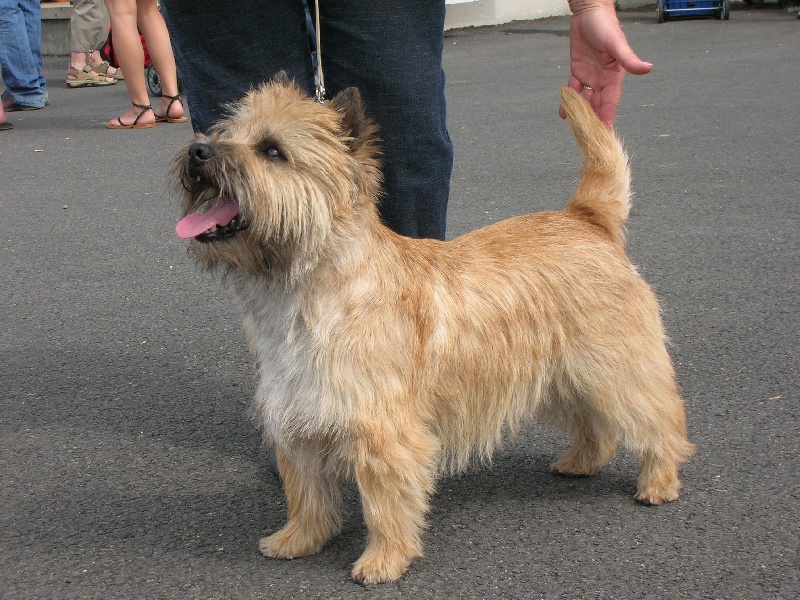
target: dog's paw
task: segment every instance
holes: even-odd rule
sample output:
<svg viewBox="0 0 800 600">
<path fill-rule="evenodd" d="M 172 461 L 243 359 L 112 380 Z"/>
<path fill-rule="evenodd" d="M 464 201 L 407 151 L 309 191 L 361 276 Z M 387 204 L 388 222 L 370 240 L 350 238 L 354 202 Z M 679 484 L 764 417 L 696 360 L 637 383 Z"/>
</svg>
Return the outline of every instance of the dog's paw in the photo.
<svg viewBox="0 0 800 600">
<path fill-rule="evenodd" d="M 649 506 L 655 506 L 674 501 L 680 497 L 677 489 L 663 489 L 649 488 L 640 491 L 635 495 L 635 499 L 642 504 Z"/>
<path fill-rule="evenodd" d="M 551 465 L 551 472 L 555 475 L 562 477 L 574 477 L 578 478 L 587 477 L 594 475 L 594 473 L 585 472 L 584 470 L 580 469 L 576 469 L 572 467 L 568 467 L 556 464 Z"/>
<path fill-rule="evenodd" d="M 387 554 L 372 553 L 368 550 L 357 560 L 353 567 L 351 574 L 352 578 L 357 582 L 363 584 L 368 584 L 385 583 L 397 580 L 406 572 L 410 564 L 410 559 L 397 554 L 393 555 Z"/>
<path fill-rule="evenodd" d="M 551 465 L 551 469 L 554 474 L 571 477 L 589 477 L 594 475 L 608 462 L 616 455 L 616 448 L 615 444 L 581 443 L 576 443 L 557 461 Z"/>
<path fill-rule="evenodd" d="M 261 554 L 270 558 L 291 559 L 311 555 L 319 552 L 322 548 L 325 542 L 299 531 L 289 523 L 284 528 L 273 534 L 267 537 L 263 538 L 259 541 L 259 549 Z"/>
<path fill-rule="evenodd" d="M 580 460 L 578 457 L 566 455 L 551 465 L 551 470 L 553 474 L 565 477 L 589 477 L 594 475 L 598 472 L 602 465 L 598 466 Z"/>
</svg>

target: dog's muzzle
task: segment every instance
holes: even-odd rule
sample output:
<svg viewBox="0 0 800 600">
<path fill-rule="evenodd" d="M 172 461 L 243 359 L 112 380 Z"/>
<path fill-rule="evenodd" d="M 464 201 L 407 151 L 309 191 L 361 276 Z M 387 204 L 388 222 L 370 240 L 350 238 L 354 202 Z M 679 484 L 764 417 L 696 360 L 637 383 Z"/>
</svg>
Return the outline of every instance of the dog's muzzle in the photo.
<svg viewBox="0 0 800 600">
<path fill-rule="evenodd" d="M 206 243 L 227 240 L 233 237 L 238 233 L 248 228 L 248 223 L 243 221 L 239 213 L 239 206 L 232 200 L 219 198 L 206 212 L 190 212 L 176 225 L 176 232 L 182 239 L 193 238 L 198 241 Z M 187 154 L 187 173 L 192 183 L 197 182 L 197 187 L 192 185 L 193 191 L 202 190 L 209 186 L 210 190 L 214 191 L 208 171 L 209 163 L 216 157 L 212 148 L 208 143 L 196 142 L 190 145 Z"/>
</svg>

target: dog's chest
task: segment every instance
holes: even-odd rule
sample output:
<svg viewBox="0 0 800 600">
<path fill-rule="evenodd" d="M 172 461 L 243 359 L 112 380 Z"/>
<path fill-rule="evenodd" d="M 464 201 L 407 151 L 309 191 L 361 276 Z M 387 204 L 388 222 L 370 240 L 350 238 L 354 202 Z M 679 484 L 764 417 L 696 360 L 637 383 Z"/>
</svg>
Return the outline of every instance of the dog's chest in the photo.
<svg viewBox="0 0 800 600">
<path fill-rule="evenodd" d="M 324 383 L 320 370 L 316 368 L 319 350 L 310 340 L 311 336 L 299 314 L 299 298 L 282 286 L 240 281 L 236 284 L 237 300 L 244 312 L 244 325 L 251 349 L 258 361 L 259 381 L 253 401 L 253 408 L 267 434 L 276 442 L 284 444 L 297 437 L 315 437 L 329 432 L 344 420 L 341 415 L 346 412 Z"/>
</svg>

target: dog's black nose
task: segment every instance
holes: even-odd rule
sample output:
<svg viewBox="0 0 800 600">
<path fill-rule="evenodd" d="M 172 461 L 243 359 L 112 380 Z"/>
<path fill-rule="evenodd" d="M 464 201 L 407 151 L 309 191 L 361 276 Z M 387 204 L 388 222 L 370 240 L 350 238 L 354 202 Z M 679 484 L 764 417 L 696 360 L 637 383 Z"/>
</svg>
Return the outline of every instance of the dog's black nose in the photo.
<svg viewBox="0 0 800 600">
<path fill-rule="evenodd" d="M 188 161 L 189 171 L 191 175 L 196 176 L 202 175 L 203 167 L 213 158 L 214 154 L 212 149 L 208 144 L 202 143 L 194 143 L 189 147 L 188 154 Z"/>
</svg>

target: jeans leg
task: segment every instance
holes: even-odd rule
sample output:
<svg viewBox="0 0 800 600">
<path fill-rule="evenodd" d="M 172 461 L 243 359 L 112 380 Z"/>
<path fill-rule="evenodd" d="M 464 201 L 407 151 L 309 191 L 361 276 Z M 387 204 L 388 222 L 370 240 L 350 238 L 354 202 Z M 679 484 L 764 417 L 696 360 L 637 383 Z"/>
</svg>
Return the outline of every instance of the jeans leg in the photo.
<svg viewBox="0 0 800 600">
<path fill-rule="evenodd" d="M 452 145 L 447 131 L 442 59 L 445 0 L 324 0 L 321 4 L 322 55 L 328 89 L 331 94 L 353 85 L 360 88 L 370 115 L 379 124 L 384 150 L 385 195 L 379 207 L 384 222 L 398 233 L 412 237 L 444 238 L 452 161 Z M 314 91 L 304 13 L 301 0 L 214 0 L 203 3 L 202 10 L 191 0 L 162 0 L 162 10 L 169 28 L 178 70 L 185 89 L 194 131 L 205 131 L 225 115 L 224 104 L 237 100 L 254 87 L 283 69 L 310 93 Z"/>
<path fill-rule="evenodd" d="M 453 158 L 452 144 L 447 129 L 442 60 L 445 7 L 443 0 L 326 0 L 320 3 L 322 59 L 327 89 L 331 95 L 349 86 L 359 87 L 370 116 L 377 122 L 384 152 L 385 195 L 380 205 L 381 216 L 386 224 L 395 231 L 406 236 L 444 239 L 448 197 Z"/>
<path fill-rule="evenodd" d="M 47 102 L 47 94 L 44 77 L 41 72 L 42 61 L 41 52 L 41 10 L 38 0 L 0 0 L 0 67 L 2 67 L 2 77 L 6 87 L 5 93 L 16 103 L 28 106 L 43 107 Z"/>
<path fill-rule="evenodd" d="M 49 98 L 46 89 L 46 79 L 42 72 L 42 55 L 41 51 L 42 43 L 41 7 L 40 0 L 18 0 L 23 11 L 31 54 L 38 75 L 37 80 L 45 102 Z"/>
<path fill-rule="evenodd" d="M 272 78 L 278 71 L 283 70 L 309 92 L 313 93 L 313 79 L 303 6 L 301 0 L 213 0 L 202 3 L 201 8 L 195 0 L 162 0 L 161 6 L 170 34 L 178 71 L 186 93 L 194 131 L 204 131 L 226 115 L 225 105 L 241 98 L 251 89 Z"/>
</svg>

